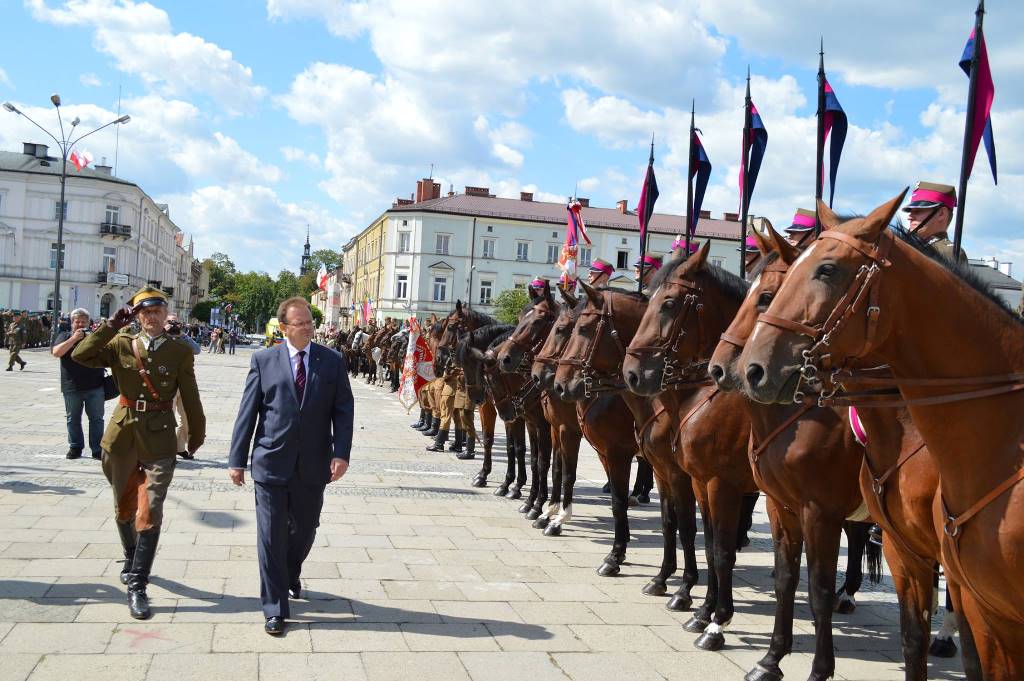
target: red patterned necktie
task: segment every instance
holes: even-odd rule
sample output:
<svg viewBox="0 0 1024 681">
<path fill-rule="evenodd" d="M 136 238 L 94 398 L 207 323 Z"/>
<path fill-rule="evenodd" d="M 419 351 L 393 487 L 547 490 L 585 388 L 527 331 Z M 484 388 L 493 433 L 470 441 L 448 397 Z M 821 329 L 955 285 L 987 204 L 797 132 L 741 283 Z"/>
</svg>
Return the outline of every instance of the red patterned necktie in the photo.
<svg viewBox="0 0 1024 681">
<path fill-rule="evenodd" d="M 300 351 L 298 354 L 299 361 L 296 371 L 295 381 L 298 399 L 301 405 L 303 400 L 304 392 L 306 385 L 306 371 L 304 363 L 304 356 L 306 355 L 306 351 Z"/>
</svg>

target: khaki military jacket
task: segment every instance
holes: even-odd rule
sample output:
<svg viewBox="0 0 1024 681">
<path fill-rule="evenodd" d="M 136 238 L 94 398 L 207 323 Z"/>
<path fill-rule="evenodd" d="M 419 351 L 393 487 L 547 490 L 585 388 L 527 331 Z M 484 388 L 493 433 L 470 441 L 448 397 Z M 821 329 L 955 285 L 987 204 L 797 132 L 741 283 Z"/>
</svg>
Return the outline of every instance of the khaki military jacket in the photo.
<svg viewBox="0 0 1024 681">
<path fill-rule="evenodd" d="M 6 331 L 7 342 L 9 347 L 22 347 L 25 343 L 25 325 L 17 322 L 11 322 Z"/>
<path fill-rule="evenodd" d="M 948 237 L 946 233 L 942 233 L 935 236 L 928 244 L 950 262 L 953 262 L 954 244 Z M 958 261 L 959 265 L 967 265 L 969 262 L 965 251 L 961 248 Z"/>
<path fill-rule="evenodd" d="M 204 443 L 206 423 L 195 376 L 193 350 L 184 342 L 167 336 L 151 355 L 136 334 L 117 333 L 109 324 L 105 324 L 78 344 L 72 352 L 72 360 L 89 367 L 110 369 L 117 381 L 121 395 L 133 403 L 137 400 L 154 401 L 138 372 L 132 344 L 138 343 L 140 355 L 148 376 L 161 402 L 173 401 L 179 391 L 189 427 L 188 450 L 198 449 Z M 124 406 L 118 401 L 101 443 L 102 448 L 114 455 L 126 453 L 135 447 L 140 460 L 152 460 L 175 456 L 177 451 L 175 428 L 176 424 L 173 410 L 145 412 Z"/>
</svg>

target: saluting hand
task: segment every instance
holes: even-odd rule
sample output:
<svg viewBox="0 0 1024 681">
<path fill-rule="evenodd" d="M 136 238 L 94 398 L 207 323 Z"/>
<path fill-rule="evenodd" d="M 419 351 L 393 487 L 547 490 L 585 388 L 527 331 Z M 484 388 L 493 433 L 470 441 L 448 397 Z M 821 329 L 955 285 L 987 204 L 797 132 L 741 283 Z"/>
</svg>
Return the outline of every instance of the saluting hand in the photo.
<svg viewBox="0 0 1024 681">
<path fill-rule="evenodd" d="M 129 324 L 135 313 L 134 309 L 126 306 L 118 309 L 112 318 L 108 322 L 114 330 L 118 330 Z"/>
<path fill-rule="evenodd" d="M 342 478 L 347 471 L 350 462 L 340 458 L 333 458 L 331 461 L 331 473 L 330 482 L 334 482 Z"/>
</svg>

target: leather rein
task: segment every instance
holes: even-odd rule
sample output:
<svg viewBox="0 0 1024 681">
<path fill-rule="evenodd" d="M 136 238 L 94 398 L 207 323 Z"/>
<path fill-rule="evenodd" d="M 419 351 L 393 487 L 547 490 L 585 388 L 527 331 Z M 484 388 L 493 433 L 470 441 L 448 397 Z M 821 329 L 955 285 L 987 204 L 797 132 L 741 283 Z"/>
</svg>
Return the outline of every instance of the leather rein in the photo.
<svg viewBox="0 0 1024 681">
<path fill-rule="evenodd" d="M 598 321 L 592 342 L 588 346 L 582 359 L 558 357 L 555 363 L 559 366 L 577 366 L 583 377 L 585 390 L 584 397 L 589 398 L 596 392 L 613 392 L 627 389 L 621 376 L 622 365 L 626 355 L 626 350 L 614 325 L 613 295 L 604 295 L 602 309 L 585 309 L 579 314 L 579 318 L 587 316 L 598 316 Z M 593 358 L 603 339 L 606 328 L 618 351 L 619 360 L 613 372 L 602 372 L 593 367 Z M 568 347 L 568 341 L 562 352 Z"/>
</svg>

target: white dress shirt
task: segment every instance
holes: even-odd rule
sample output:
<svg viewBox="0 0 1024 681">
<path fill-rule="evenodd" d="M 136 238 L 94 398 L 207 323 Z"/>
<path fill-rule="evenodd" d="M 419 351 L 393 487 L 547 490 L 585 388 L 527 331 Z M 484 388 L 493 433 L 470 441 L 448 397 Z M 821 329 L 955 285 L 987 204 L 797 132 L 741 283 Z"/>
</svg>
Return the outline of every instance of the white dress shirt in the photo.
<svg viewBox="0 0 1024 681">
<path fill-rule="evenodd" d="M 305 373 L 308 383 L 309 375 L 309 354 L 311 343 L 309 343 L 303 348 L 296 348 L 286 339 L 285 341 L 289 355 L 289 359 L 293 378 L 293 382 L 297 374 L 299 358 L 298 352 L 305 351 L 305 355 L 301 358 L 304 365 Z"/>
</svg>

